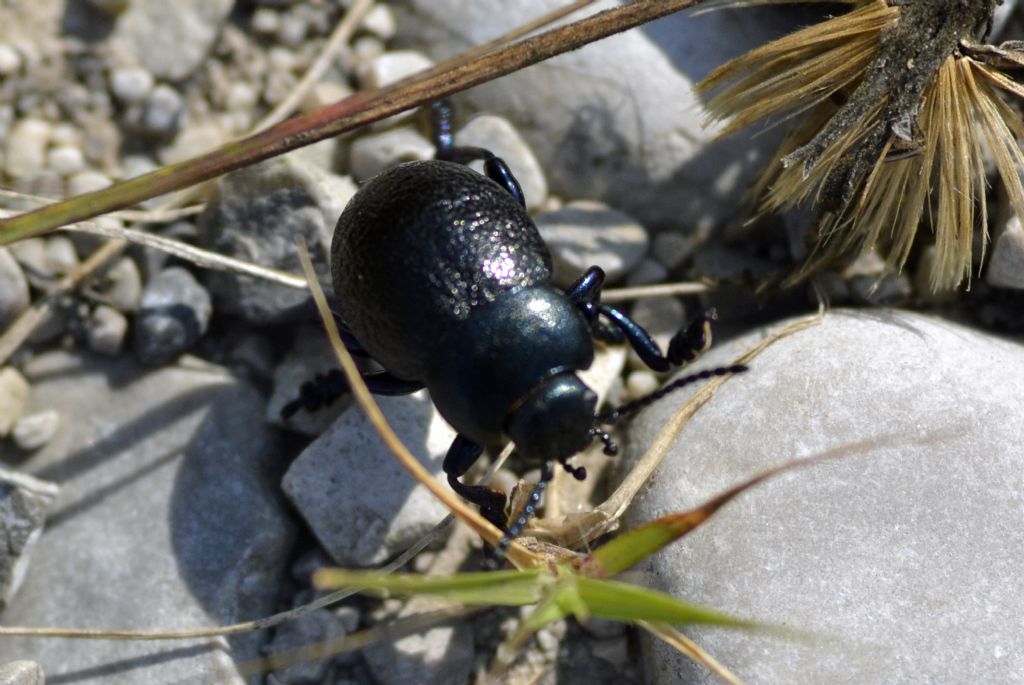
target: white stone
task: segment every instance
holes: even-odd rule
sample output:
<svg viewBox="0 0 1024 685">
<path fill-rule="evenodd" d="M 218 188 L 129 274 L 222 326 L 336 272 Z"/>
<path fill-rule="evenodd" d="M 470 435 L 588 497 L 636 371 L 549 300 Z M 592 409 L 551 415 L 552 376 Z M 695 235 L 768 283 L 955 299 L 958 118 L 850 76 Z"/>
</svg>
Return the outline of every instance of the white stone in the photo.
<svg viewBox="0 0 1024 685">
<path fill-rule="evenodd" d="M 435 150 L 433 144 L 412 127 L 403 127 L 376 134 L 366 135 L 353 142 L 350 149 L 349 165 L 351 174 L 358 180 L 363 181 L 401 162 L 424 160 L 433 158 Z"/>
<path fill-rule="evenodd" d="M 95 308 L 86 324 L 87 341 L 90 349 L 97 353 L 112 356 L 118 354 L 122 347 L 127 330 L 128 323 L 126 317 L 119 311 L 102 303 Z"/>
<path fill-rule="evenodd" d="M 13 179 L 26 179 L 33 176 L 44 168 L 46 160 L 46 151 L 50 138 L 52 128 L 50 123 L 41 119 L 26 118 L 16 121 L 11 128 L 6 144 L 4 159 L 4 171 Z"/>
<path fill-rule="evenodd" d="M 48 168 L 62 176 L 67 177 L 83 170 L 85 166 L 85 162 L 83 154 L 80 148 L 74 145 L 61 145 L 49 149 L 47 153 L 47 164 Z"/>
<path fill-rule="evenodd" d="M 115 68 L 110 75 L 110 87 L 112 92 L 119 101 L 126 104 L 130 104 L 140 102 L 148 96 L 155 84 L 155 80 L 152 74 L 143 67 L 132 66 Z"/>
<path fill-rule="evenodd" d="M 721 63 L 776 36 L 798 22 L 790 8 L 748 8 L 711 12 L 696 17 L 683 12 L 600 41 L 467 91 L 464 97 L 475 109 L 507 116 L 536 151 L 553 193 L 566 197 L 601 199 L 651 225 L 669 224 L 689 231 L 706 230 L 745 211 L 744 193 L 776 146 L 782 127 L 766 133 L 759 129 L 717 141 L 719 126 L 705 126 L 704 95 L 695 94 L 693 85 Z M 565 4 L 563 0 L 474 0 L 407 0 L 394 6 L 399 19 L 399 41 L 426 50 L 438 61 L 485 42 Z M 604 0 L 587 9 L 595 12 L 623 4 L 612 0 Z"/>
<path fill-rule="evenodd" d="M 20 69 L 22 64 L 22 58 L 16 49 L 7 43 L 0 43 L 0 75 L 5 76 L 10 76 L 17 73 Z"/>
<path fill-rule="evenodd" d="M 28 283 L 21 268 L 9 249 L 0 247 L 0 331 L 5 330 L 6 326 L 27 308 L 30 302 Z"/>
<path fill-rule="evenodd" d="M 280 16 L 278 12 L 270 8 L 264 7 L 260 7 L 253 13 L 251 21 L 251 26 L 254 31 L 266 35 L 270 35 L 276 33 L 280 24 Z"/>
<path fill-rule="evenodd" d="M 14 425 L 11 434 L 16 445 L 21 449 L 27 451 L 33 451 L 42 447 L 52 440 L 58 428 L 60 420 L 59 414 L 53 410 L 45 410 L 40 412 L 20 417 Z"/>
<path fill-rule="evenodd" d="M 0 438 L 7 436 L 21 416 L 29 391 L 29 385 L 22 375 L 15 369 L 11 367 L 2 367 L 0 371 Z"/>
<path fill-rule="evenodd" d="M 375 35 L 382 40 L 387 41 L 392 39 L 395 35 L 397 31 L 397 23 L 394 12 L 389 6 L 382 4 L 375 4 L 371 9 L 364 17 L 361 23 L 361 27 L 365 30 Z"/>
<path fill-rule="evenodd" d="M 406 77 L 427 69 L 433 66 L 433 61 L 421 52 L 408 50 L 401 50 L 382 53 L 375 57 L 359 75 L 360 79 L 360 84 L 363 89 L 376 89 L 389 85 Z"/>
<path fill-rule="evenodd" d="M 1004 230 L 995 240 L 991 249 L 991 255 L 985 275 L 986 282 L 997 287 L 1020 289 L 1024 289 L 1024 231 L 1019 217 L 1014 216 L 1006 225 Z"/>
<path fill-rule="evenodd" d="M 534 211 L 542 207 L 547 198 L 548 190 L 546 179 L 534 153 L 508 120 L 494 115 L 482 115 L 473 118 L 455 135 L 454 142 L 456 146 L 480 147 L 488 150 L 504 160 L 521 186 L 529 210 Z M 478 171 L 482 171 L 482 162 L 478 162 L 473 165 Z"/>
<path fill-rule="evenodd" d="M 608 283 L 622 278 L 641 261 L 647 251 L 648 237 L 644 227 L 631 217 L 598 202 L 582 200 L 570 203 L 558 210 L 541 214 L 535 218 L 536 225 L 551 250 L 554 263 L 554 281 L 560 285 L 568 285 L 595 264 L 605 270 Z"/>
<path fill-rule="evenodd" d="M 111 179 L 100 171 L 90 169 L 86 169 L 71 176 L 68 180 L 68 193 L 72 196 L 96 191 L 108 187 L 112 183 Z"/>
<path fill-rule="evenodd" d="M 692 508 L 770 466 L 835 450 L 837 458 L 793 470 L 743 493 L 688 536 L 657 553 L 642 565 L 645 584 L 718 610 L 823 638 L 804 640 L 746 631 L 688 627 L 687 634 L 747 683 L 978 683 L 1012 683 L 1024 672 L 1023 595 L 1017 591 L 1019 571 L 1024 564 L 1024 528 L 1021 524 L 1021 492 L 1024 378 L 1024 347 L 938 318 L 891 310 L 829 312 L 823 323 L 777 342 L 749 362 L 749 372 L 728 380 L 686 426 L 630 509 L 628 526 Z M 652 638 L 645 638 L 649 682 L 658 685 L 718 682 L 712 675 Z M 677 393 L 654 404 L 635 420 L 629 432 L 632 456 L 639 454 L 690 393 Z M 698 364 L 703 368 L 729 363 L 766 336 L 760 330 L 710 351 Z"/>
</svg>

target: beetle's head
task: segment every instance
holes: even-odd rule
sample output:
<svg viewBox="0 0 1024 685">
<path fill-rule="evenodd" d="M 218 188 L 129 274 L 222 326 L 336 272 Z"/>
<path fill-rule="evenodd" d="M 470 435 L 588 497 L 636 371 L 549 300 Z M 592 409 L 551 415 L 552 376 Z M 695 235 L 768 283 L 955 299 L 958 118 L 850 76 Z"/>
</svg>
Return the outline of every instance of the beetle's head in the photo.
<svg viewBox="0 0 1024 685">
<path fill-rule="evenodd" d="M 594 423 L 597 395 L 572 372 L 567 371 L 550 376 L 533 388 L 511 413 L 506 423 L 506 431 L 516 446 L 518 452 L 527 461 L 539 464 L 553 462 L 565 464 L 566 460 L 587 447 L 595 437 Z"/>
</svg>

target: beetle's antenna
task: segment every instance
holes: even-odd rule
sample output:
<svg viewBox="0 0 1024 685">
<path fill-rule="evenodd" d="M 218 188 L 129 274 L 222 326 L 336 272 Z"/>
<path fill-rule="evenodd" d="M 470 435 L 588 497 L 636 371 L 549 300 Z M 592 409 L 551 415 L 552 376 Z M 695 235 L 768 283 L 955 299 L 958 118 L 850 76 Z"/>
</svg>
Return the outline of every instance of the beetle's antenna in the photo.
<svg viewBox="0 0 1024 685">
<path fill-rule="evenodd" d="M 542 468 L 540 480 L 535 486 L 528 499 L 527 503 L 517 518 L 513 521 L 508 530 L 496 547 L 493 556 L 486 562 L 485 567 L 492 570 L 496 569 L 504 558 L 507 549 L 513 540 L 521 534 L 529 520 L 535 515 L 543 494 L 555 474 L 550 463 L 545 463 Z"/>
<path fill-rule="evenodd" d="M 619 447 L 607 432 L 595 427 L 591 429 L 591 435 L 600 440 L 604 445 L 603 453 L 611 457 L 617 455 L 619 451 Z"/>
<path fill-rule="evenodd" d="M 608 411 L 599 413 L 595 418 L 596 423 L 607 425 L 613 424 L 625 417 L 635 413 L 654 402 L 679 389 L 692 383 L 713 378 L 746 372 L 750 368 L 742 364 L 738 364 L 703 371 L 685 376 L 670 382 L 660 389 Z"/>
</svg>

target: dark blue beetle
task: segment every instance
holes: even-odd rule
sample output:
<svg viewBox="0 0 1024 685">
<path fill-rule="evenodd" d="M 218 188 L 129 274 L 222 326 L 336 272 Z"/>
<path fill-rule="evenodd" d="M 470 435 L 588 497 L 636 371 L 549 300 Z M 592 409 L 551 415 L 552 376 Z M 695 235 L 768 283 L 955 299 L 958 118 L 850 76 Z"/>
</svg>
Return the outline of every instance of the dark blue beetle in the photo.
<svg viewBox="0 0 1024 685">
<path fill-rule="evenodd" d="M 527 510 L 509 527 L 502 548 L 521 531 L 557 461 L 578 478 L 586 477 L 583 467 L 570 467 L 566 461 L 599 437 L 610 455 L 617 449 L 597 424 L 608 424 L 665 394 L 671 387 L 602 415 L 596 413 L 597 396 L 576 374 L 590 366 L 594 357 L 593 336 L 625 338 L 653 370 L 664 371 L 691 360 L 710 343 L 709 316 L 702 316 L 672 339 L 667 356 L 638 324 L 598 299 L 605 274 L 594 266 L 566 291 L 551 285 L 551 255 L 524 207 L 522 191 L 506 164 L 485 149 L 452 146 L 446 107 L 435 108 L 437 159 L 403 164 L 382 173 L 364 184 L 342 213 L 335 230 L 331 251 L 333 284 L 346 347 L 378 362 L 386 371 L 364 376 L 371 393 L 397 395 L 427 388 L 440 413 L 459 432 L 445 459 L 444 469 L 455 492 L 479 506 L 485 517 L 505 529 L 505 495 L 486 487 L 465 485 L 459 481 L 487 445 L 499 443 L 507 434 L 524 460 L 542 467 L 542 479 Z M 339 373 L 303 385 L 301 396 L 283 409 L 285 417 L 302 407 L 314 409 L 347 389 Z M 742 371 L 744 367 L 726 367 L 691 376 L 671 384 L 676 387 L 700 378 Z M 485 177 L 464 165 L 474 159 L 484 159 Z"/>
</svg>

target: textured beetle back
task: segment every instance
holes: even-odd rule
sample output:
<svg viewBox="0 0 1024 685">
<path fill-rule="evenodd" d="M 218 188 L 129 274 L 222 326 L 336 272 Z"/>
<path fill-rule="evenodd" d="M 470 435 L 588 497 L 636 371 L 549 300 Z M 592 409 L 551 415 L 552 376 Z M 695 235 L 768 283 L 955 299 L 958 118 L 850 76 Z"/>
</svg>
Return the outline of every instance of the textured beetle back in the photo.
<svg viewBox="0 0 1024 685">
<path fill-rule="evenodd" d="M 408 378 L 423 378 L 440 338 L 454 323 L 466 320 L 474 309 L 485 305 L 507 292 L 551 281 L 550 254 L 526 211 L 502 187 L 462 165 L 439 160 L 407 163 L 384 172 L 366 183 L 339 218 L 332 244 L 332 270 L 334 287 L 341 314 L 357 339 L 393 374 Z"/>
</svg>

